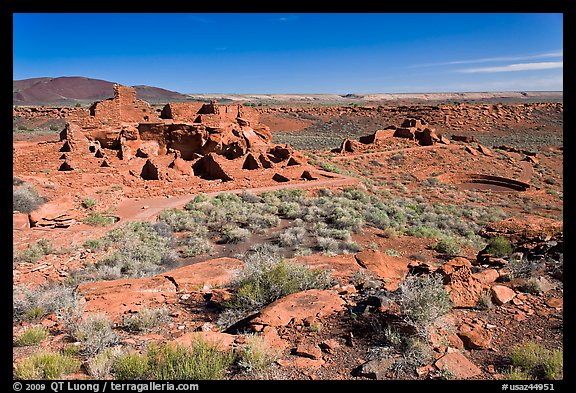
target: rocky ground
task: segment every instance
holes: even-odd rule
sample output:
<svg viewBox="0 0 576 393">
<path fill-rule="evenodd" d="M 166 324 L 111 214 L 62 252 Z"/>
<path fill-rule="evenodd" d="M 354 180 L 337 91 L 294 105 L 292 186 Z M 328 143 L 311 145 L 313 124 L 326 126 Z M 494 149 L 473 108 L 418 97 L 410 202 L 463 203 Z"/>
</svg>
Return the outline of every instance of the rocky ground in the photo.
<svg viewBox="0 0 576 393">
<path fill-rule="evenodd" d="M 123 245 L 102 246 L 103 236 L 129 222 L 158 222 L 163 209 L 181 209 L 200 192 L 211 198 L 225 191 L 261 193 L 278 191 L 286 185 L 247 176 L 232 182 L 200 180 L 177 181 L 141 180 L 103 168 L 70 172 L 57 171 L 60 145 L 56 129 L 25 139 L 23 129 L 13 135 L 14 190 L 31 185 L 47 202 L 29 214 L 15 211 L 13 278 L 15 309 L 13 317 L 13 361 L 15 378 L 22 378 L 22 364 L 36 352 L 47 350 L 70 354 L 81 365 L 61 377 L 68 379 L 114 379 L 121 375 L 112 363 L 98 374 L 92 360 L 108 347 L 143 354 L 153 341 L 188 345 L 197 336 L 241 355 L 254 335 L 262 339 L 275 356 L 263 367 L 252 369 L 235 360 L 223 379 L 358 380 L 456 379 L 493 380 L 511 378 L 512 348 L 529 341 L 550 351 L 563 350 L 563 105 L 555 103 L 424 105 L 352 107 L 259 107 L 262 122 L 270 127 L 275 143 L 289 143 L 306 154 L 311 170 L 322 176 L 316 181 L 290 181 L 290 187 L 305 189 L 305 196 L 294 200 L 249 202 L 266 209 L 257 214 L 278 216 L 278 220 L 262 231 L 252 231 L 239 242 L 225 242 L 223 228 L 210 228 L 206 235 L 189 225 L 175 231 L 176 218 L 169 222 L 173 263 L 127 274 L 130 268 L 97 270 L 97 280 L 85 277 Z M 330 282 L 293 292 L 245 313 L 241 319 L 227 314 L 231 299 L 237 299 L 239 288 L 233 284 L 238 272 L 250 264 L 250 250 L 263 243 L 279 245 L 281 254 L 291 263 L 330 272 Z M 356 140 L 391 125 L 399 127 L 406 118 L 420 118 L 452 143 L 423 146 L 410 139 L 390 137 L 355 151 L 336 152 L 344 139 Z M 335 247 L 320 247 L 319 232 L 312 229 L 323 214 L 306 221 L 304 210 L 323 209 L 321 196 L 339 203 L 341 229 L 349 230 L 347 240 L 333 238 Z M 89 315 L 104 314 L 111 330 L 101 337 L 102 346 L 95 349 L 74 328 Z M 211 243 L 211 250 L 188 255 L 181 242 L 195 236 Z M 29 346 L 17 340 L 31 328 L 42 326 L 47 336 Z M 157 321 L 136 330 L 128 321 L 159 309 Z M 498 236 L 506 239 L 510 248 L 500 256 L 485 247 Z M 234 209 L 247 208 L 236 200 L 222 215 L 232 222 L 244 222 Z M 97 224 L 82 221 L 95 212 L 113 219 Z M 82 315 L 64 308 L 57 298 L 69 300 Z M 377 221 L 375 214 L 387 210 L 386 220 Z M 533 378 L 542 379 L 542 370 L 530 370 Z M 421 305 L 428 316 L 410 312 Z M 464 141 L 454 140 L 453 135 L 475 138 Z M 296 241 L 286 242 L 289 228 Z M 130 259 L 145 258 L 131 250 Z M 158 241 L 155 234 L 144 242 Z M 46 224 L 30 228 L 30 222 Z M 527 187 L 515 188 L 516 181 Z"/>
</svg>

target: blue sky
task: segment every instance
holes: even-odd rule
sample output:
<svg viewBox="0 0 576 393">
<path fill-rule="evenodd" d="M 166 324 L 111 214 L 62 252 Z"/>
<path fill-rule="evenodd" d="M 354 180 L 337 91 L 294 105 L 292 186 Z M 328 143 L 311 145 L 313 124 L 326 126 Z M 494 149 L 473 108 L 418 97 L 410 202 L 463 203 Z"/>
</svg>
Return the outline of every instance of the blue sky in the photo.
<svg viewBox="0 0 576 393">
<path fill-rule="evenodd" d="M 282 94 L 329 93 L 398 93 L 490 91 L 563 90 L 563 15 L 559 13 L 468 13 L 462 14 L 340 13 L 172 14 L 18 13 L 13 15 L 13 79 L 23 79 L 37 77 L 80 76 L 107 80 L 127 85 L 149 85 L 185 93 L 275 93 Z"/>
</svg>

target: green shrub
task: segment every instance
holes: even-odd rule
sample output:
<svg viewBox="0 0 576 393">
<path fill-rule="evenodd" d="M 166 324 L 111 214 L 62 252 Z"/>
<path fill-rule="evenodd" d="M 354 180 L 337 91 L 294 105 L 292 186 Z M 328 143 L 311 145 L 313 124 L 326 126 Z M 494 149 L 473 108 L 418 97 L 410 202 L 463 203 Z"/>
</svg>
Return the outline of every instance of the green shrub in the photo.
<svg viewBox="0 0 576 393">
<path fill-rule="evenodd" d="M 245 260 L 245 265 L 231 284 L 235 291 L 235 297 L 224 305 L 229 308 L 237 308 L 247 310 L 253 310 L 258 309 L 280 298 L 293 293 L 313 288 L 324 289 L 330 286 L 332 281 L 329 271 L 312 270 L 303 265 L 282 260 L 274 251 L 264 248 L 257 251 Z"/>
<path fill-rule="evenodd" d="M 531 341 L 527 341 L 513 347 L 510 352 L 510 356 L 513 366 L 528 374 L 536 379 L 558 380 L 563 378 L 563 351 L 559 349 L 555 350 L 549 350 L 543 347 L 539 344 Z"/>
<path fill-rule="evenodd" d="M 13 321 L 17 321 L 37 319 L 51 313 L 56 313 L 62 316 L 70 309 L 77 309 L 80 296 L 74 292 L 74 288 L 58 284 L 51 284 L 33 288 L 25 285 L 13 286 Z"/>
<path fill-rule="evenodd" d="M 424 276 L 418 276 L 410 275 L 400 283 L 399 287 L 400 291 L 399 300 L 398 300 L 402 313 L 407 319 L 411 323 L 419 329 L 424 330 L 438 318 L 450 311 L 451 303 L 448 295 L 444 289 L 442 276 L 435 274 Z"/>
<path fill-rule="evenodd" d="M 47 330 L 41 326 L 36 326 L 26 329 L 15 341 L 15 346 L 29 346 L 36 345 L 43 341 L 43 340 L 47 338 L 48 334 Z"/>
<path fill-rule="evenodd" d="M 82 222 L 88 225 L 93 226 L 107 226 L 111 225 L 116 221 L 114 217 L 105 216 L 101 213 L 97 212 L 92 212 L 85 218 L 84 218 Z"/>
<path fill-rule="evenodd" d="M 39 352 L 26 358 L 16 365 L 14 372 L 14 378 L 22 380 L 59 379 L 64 375 L 70 374 L 79 370 L 81 363 L 76 359 L 70 356 L 52 352 Z"/>
<path fill-rule="evenodd" d="M 108 279 L 115 279 L 121 277 L 139 277 L 157 274 L 167 266 L 174 266 L 177 260 L 177 255 L 171 244 L 171 238 L 160 235 L 156 229 L 156 225 L 149 222 L 129 222 L 124 225 L 109 232 L 104 236 L 96 241 L 92 240 L 92 245 L 98 245 L 98 248 L 106 250 L 113 247 L 117 248 L 95 264 L 88 265 L 81 271 L 77 271 L 74 275 L 74 279 L 81 282 L 89 280 Z"/>
<path fill-rule="evenodd" d="M 306 229 L 302 227 L 293 227 L 287 229 L 279 235 L 279 242 L 281 246 L 286 247 L 293 247 L 302 244 L 306 235 Z"/>
<path fill-rule="evenodd" d="M 225 243 L 238 243 L 246 240 L 251 236 L 250 231 L 244 228 L 241 228 L 237 226 L 232 224 L 233 225 L 227 225 L 223 227 L 221 231 L 222 237 L 222 241 Z"/>
<path fill-rule="evenodd" d="M 118 335 L 113 330 L 113 326 L 111 321 L 104 313 L 99 313 L 95 314 L 89 314 L 73 325 L 71 330 L 71 334 L 74 339 L 80 342 L 84 354 L 88 356 L 96 355 L 106 348 L 117 343 L 119 339 Z"/>
<path fill-rule="evenodd" d="M 513 250 L 512 246 L 510 242 L 507 238 L 502 236 L 499 236 L 492 239 L 489 243 L 485 250 L 488 253 L 496 257 L 500 258 L 512 254 Z"/>
<path fill-rule="evenodd" d="M 135 314 L 124 317 L 122 324 L 123 328 L 129 331 L 144 332 L 149 331 L 155 327 L 167 322 L 169 319 L 169 311 L 165 308 L 154 309 L 146 308 L 142 308 Z"/>
<path fill-rule="evenodd" d="M 137 353 L 125 353 L 114 358 L 112 369 L 117 380 L 141 380 L 146 379 L 149 371 L 147 355 L 141 355 Z"/>
<path fill-rule="evenodd" d="M 503 373 L 502 379 L 507 380 L 533 380 L 529 373 L 526 372 L 517 367 L 512 367 L 507 371 Z"/>
<path fill-rule="evenodd" d="M 43 238 L 35 243 L 24 250 L 15 258 L 15 262 L 34 263 L 44 255 L 48 255 L 54 252 L 54 248 L 50 240 Z"/>
<path fill-rule="evenodd" d="M 158 380 L 218 380 L 225 379 L 229 369 L 235 359 L 232 351 L 221 351 L 215 343 L 207 342 L 202 339 L 194 339 L 189 346 L 164 344 L 159 345 L 153 344 L 149 346 L 147 354 L 150 378 Z"/>
<path fill-rule="evenodd" d="M 186 238 L 185 242 L 186 245 L 184 251 L 184 257 L 192 257 L 205 254 L 209 254 L 213 251 L 213 247 L 212 242 L 208 239 L 201 237 L 196 237 L 194 236 Z"/>
<path fill-rule="evenodd" d="M 18 211 L 24 213 L 29 213 L 37 209 L 47 201 L 47 199 L 38 195 L 38 193 L 31 184 L 25 184 L 13 189 L 13 210 Z"/>
<path fill-rule="evenodd" d="M 253 335 L 247 335 L 245 342 L 240 350 L 238 363 L 240 367 L 248 372 L 260 372 L 270 367 L 277 357 L 277 351 L 270 347 L 261 336 Z"/>
<path fill-rule="evenodd" d="M 449 256 L 456 256 L 460 255 L 461 251 L 460 247 L 456 239 L 452 237 L 446 236 L 433 245 L 431 248 L 437 252 L 445 254 Z"/>
<path fill-rule="evenodd" d="M 95 198 L 91 197 L 87 197 L 83 199 L 82 204 L 81 202 L 82 207 L 89 209 L 93 208 L 97 204 L 97 200 Z"/>
<path fill-rule="evenodd" d="M 86 361 L 86 369 L 88 373 L 92 378 L 102 380 L 100 379 L 104 379 L 110 375 L 117 353 L 110 348 L 107 348 Z"/>
</svg>

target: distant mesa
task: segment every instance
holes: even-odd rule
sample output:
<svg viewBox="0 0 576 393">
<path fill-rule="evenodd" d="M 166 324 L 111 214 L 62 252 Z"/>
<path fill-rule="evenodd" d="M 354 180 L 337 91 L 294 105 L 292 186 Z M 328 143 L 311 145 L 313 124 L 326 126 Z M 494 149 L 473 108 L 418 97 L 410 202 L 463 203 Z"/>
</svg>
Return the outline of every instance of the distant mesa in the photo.
<svg viewBox="0 0 576 393">
<path fill-rule="evenodd" d="M 103 100 L 112 97 L 114 82 L 82 77 L 58 77 L 56 78 L 36 78 L 13 81 L 13 105 L 37 106 L 41 105 L 54 106 L 73 105 L 77 103 L 86 104 L 99 100 Z M 180 93 L 160 88 L 148 86 L 134 86 L 137 98 L 152 103 L 161 103 L 190 100 L 188 96 Z"/>
</svg>

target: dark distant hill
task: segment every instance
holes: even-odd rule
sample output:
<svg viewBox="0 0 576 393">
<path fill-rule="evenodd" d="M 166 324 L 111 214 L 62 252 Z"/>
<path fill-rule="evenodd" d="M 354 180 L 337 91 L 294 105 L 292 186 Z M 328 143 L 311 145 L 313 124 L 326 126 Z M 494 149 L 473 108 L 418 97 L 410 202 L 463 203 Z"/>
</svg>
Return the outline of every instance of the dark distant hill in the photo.
<svg viewBox="0 0 576 393">
<path fill-rule="evenodd" d="M 78 103 L 85 104 L 112 97 L 114 82 L 82 77 L 64 77 L 50 78 L 46 77 L 13 81 L 13 105 L 23 105 L 36 106 L 40 105 L 53 106 L 66 106 Z M 160 88 L 148 86 L 134 86 L 137 93 L 137 98 L 153 103 L 160 103 L 191 100 L 186 95 Z"/>
</svg>

